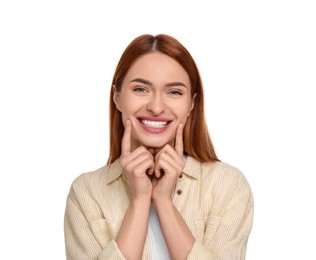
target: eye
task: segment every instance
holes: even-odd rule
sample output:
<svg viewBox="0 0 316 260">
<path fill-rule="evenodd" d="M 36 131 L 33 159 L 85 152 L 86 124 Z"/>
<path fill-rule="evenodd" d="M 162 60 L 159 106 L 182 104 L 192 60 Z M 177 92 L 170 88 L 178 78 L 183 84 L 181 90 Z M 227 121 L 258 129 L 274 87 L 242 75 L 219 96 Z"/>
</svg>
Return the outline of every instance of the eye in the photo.
<svg viewBox="0 0 316 260">
<path fill-rule="evenodd" d="M 144 87 L 138 86 L 133 88 L 133 92 L 144 93 L 148 92 L 148 90 Z"/>
<path fill-rule="evenodd" d="M 181 95 L 179 96 L 183 95 L 182 91 L 175 89 L 171 90 L 167 93 L 169 94 L 174 95 L 178 96 L 176 95 Z"/>
</svg>

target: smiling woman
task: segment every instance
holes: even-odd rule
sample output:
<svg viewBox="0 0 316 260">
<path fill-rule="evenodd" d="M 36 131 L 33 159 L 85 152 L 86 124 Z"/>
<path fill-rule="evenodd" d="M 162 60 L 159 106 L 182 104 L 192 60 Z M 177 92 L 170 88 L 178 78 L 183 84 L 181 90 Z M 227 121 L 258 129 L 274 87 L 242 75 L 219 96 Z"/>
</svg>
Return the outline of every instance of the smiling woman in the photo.
<svg viewBox="0 0 316 260">
<path fill-rule="evenodd" d="M 201 79 L 196 65 L 190 54 L 180 42 L 170 36 L 161 34 L 156 36 L 142 35 L 133 40 L 124 52 L 117 66 L 112 82 L 110 104 L 110 153 L 107 165 L 95 171 L 80 175 L 73 183 L 68 196 L 65 217 L 65 238 L 67 259 L 211 259 L 245 259 L 247 242 L 252 227 L 253 213 L 253 201 L 251 189 L 245 177 L 238 169 L 219 161 L 212 144 L 204 118 L 204 99 Z"/>
</svg>

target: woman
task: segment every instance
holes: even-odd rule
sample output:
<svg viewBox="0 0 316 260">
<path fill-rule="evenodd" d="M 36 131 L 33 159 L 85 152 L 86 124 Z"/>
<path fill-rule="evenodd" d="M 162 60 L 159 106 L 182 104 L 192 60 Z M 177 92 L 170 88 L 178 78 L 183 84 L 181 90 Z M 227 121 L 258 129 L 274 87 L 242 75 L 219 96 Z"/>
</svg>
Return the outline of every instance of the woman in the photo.
<svg viewBox="0 0 316 260">
<path fill-rule="evenodd" d="M 184 46 L 172 37 L 162 34 L 156 36 L 142 35 L 133 40 L 123 54 L 118 64 L 113 78 L 110 102 L 110 153 L 107 165 L 95 171 L 83 174 L 74 181 L 68 196 L 65 217 L 65 235 L 67 259 L 160 259 L 245 259 L 247 241 L 252 227 L 253 211 L 253 200 L 250 187 L 246 179 L 238 169 L 219 161 L 209 136 L 204 118 L 204 105 L 202 83 L 196 64 Z"/>
</svg>

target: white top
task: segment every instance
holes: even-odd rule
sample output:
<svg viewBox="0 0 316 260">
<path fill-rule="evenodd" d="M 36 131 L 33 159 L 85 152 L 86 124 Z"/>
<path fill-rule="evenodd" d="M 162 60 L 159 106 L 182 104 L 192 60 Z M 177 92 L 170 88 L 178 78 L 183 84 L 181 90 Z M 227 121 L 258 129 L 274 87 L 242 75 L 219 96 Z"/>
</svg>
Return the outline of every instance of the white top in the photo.
<svg viewBox="0 0 316 260">
<path fill-rule="evenodd" d="M 167 246 L 164 239 L 159 221 L 156 213 L 153 207 L 151 205 L 150 212 L 148 228 L 148 234 L 151 257 L 152 260 L 171 260 L 171 258 L 169 254 Z"/>
</svg>

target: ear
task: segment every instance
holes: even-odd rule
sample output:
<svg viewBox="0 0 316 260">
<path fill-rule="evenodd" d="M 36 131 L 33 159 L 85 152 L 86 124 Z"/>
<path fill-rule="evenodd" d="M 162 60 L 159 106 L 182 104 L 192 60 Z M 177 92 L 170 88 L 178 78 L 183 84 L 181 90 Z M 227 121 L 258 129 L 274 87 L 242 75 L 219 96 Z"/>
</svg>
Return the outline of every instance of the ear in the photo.
<svg viewBox="0 0 316 260">
<path fill-rule="evenodd" d="M 191 107 L 189 111 L 188 116 L 189 117 L 191 112 L 194 108 L 195 104 L 195 101 L 197 94 L 195 93 L 192 98 L 191 105 Z"/>
<path fill-rule="evenodd" d="M 120 94 L 117 90 L 115 85 L 112 86 L 113 90 L 113 100 L 117 109 L 121 112 L 121 108 L 120 104 L 119 95 Z"/>
</svg>

